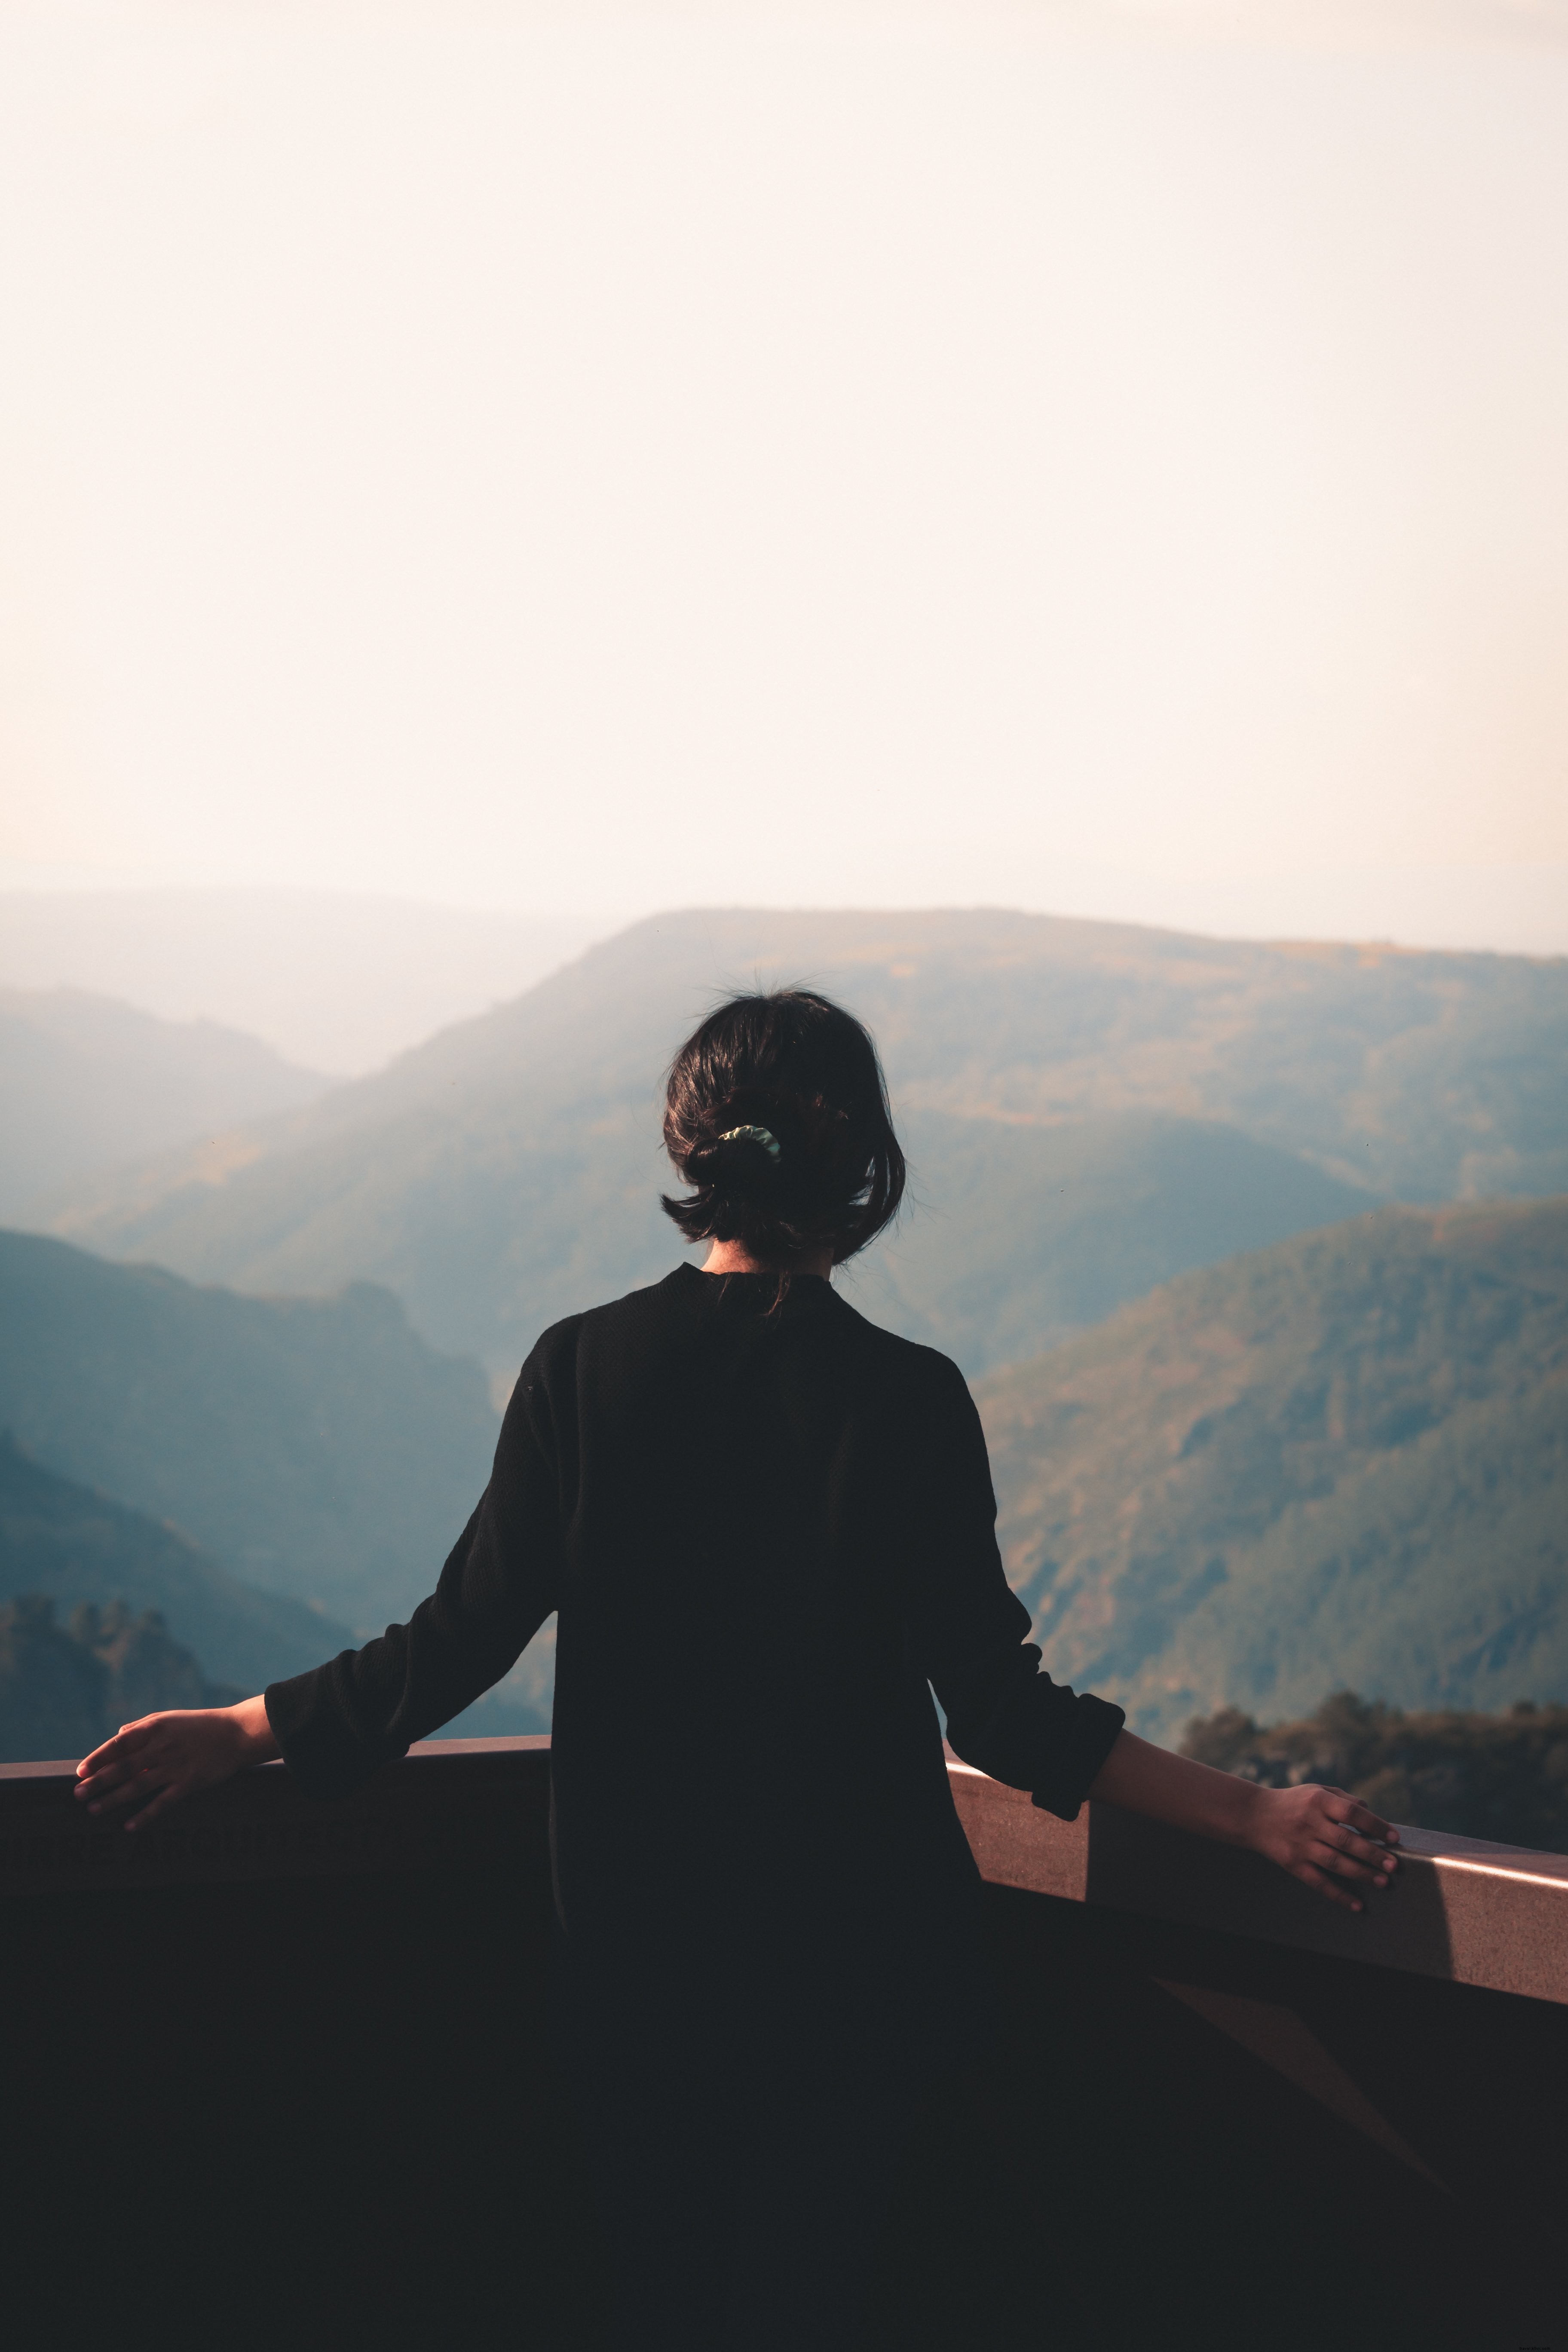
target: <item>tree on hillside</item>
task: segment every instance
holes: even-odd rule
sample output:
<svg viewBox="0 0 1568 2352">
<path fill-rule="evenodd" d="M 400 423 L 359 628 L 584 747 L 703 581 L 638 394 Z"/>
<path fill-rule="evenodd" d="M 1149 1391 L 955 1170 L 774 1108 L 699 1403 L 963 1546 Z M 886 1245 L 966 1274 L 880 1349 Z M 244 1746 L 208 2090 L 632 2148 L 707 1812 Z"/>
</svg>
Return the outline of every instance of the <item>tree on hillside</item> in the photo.
<svg viewBox="0 0 1568 2352">
<path fill-rule="evenodd" d="M 208 1682 L 192 1654 L 172 1640 L 161 1613 L 151 1609 L 136 1616 L 120 1601 L 103 1609 L 82 1603 L 73 1612 L 68 1630 L 56 1625 L 53 1599 L 29 1593 L 0 1606 L 0 1762 L 80 1758 L 124 1722 L 160 1709 L 228 1705 L 243 1696 L 238 1690 Z"/>
<path fill-rule="evenodd" d="M 1344 1690 L 1328 1696 L 1310 1718 L 1264 1727 L 1234 1706 L 1187 1724 L 1182 1753 L 1270 1787 L 1298 1785 L 1309 1780 L 1342 1786 L 1385 1817 L 1406 1824 L 1543 1851 L 1568 1852 L 1568 1706 L 1539 1706 L 1527 1700 L 1498 1715 L 1458 1712 L 1408 1713 Z"/>
<path fill-rule="evenodd" d="M 0 1606 L 0 1761 L 12 1762 L 81 1757 L 104 1737 L 109 1672 L 89 1645 L 79 1642 L 55 1625 L 53 1600 L 26 1594 Z"/>
</svg>

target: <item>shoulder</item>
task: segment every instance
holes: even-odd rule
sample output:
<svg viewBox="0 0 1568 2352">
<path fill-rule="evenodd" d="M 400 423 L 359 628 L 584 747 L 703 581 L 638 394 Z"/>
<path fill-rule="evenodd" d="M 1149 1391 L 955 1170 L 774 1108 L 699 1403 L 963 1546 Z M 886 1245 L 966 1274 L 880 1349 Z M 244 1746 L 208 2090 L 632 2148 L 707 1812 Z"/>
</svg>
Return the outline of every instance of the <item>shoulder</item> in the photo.
<svg viewBox="0 0 1568 2352">
<path fill-rule="evenodd" d="M 873 1368 L 880 1378 L 931 1402 L 932 1406 L 973 1410 L 967 1381 L 956 1361 L 936 1349 L 904 1338 L 870 1320 L 836 1293 L 834 1302 L 850 1344 L 860 1349 L 868 1369 Z"/>
<path fill-rule="evenodd" d="M 522 1366 L 519 1382 L 552 1388 L 563 1377 L 570 1381 L 581 1358 L 624 1347 L 629 1339 L 653 1335 L 677 1319 L 679 1311 L 668 1279 L 640 1286 L 622 1297 L 563 1318 L 542 1332 Z"/>
<path fill-rule="evenodd" d="M 595 1360 L 625 1356 L 638 1327 L 648 1327 L 658 1321 L 658 1310 L 648 1305 L 662 1286 L 653 1285 L 598 1307 L 569 1316 L 546 1328 L 536 1339 L 521 1367 L 503 1416 L 502 1444 L 526 1440 L 548 1448 L 556 1444 L 575 1422 L 584 1375 L 592 1379 Z"/>
</svg>

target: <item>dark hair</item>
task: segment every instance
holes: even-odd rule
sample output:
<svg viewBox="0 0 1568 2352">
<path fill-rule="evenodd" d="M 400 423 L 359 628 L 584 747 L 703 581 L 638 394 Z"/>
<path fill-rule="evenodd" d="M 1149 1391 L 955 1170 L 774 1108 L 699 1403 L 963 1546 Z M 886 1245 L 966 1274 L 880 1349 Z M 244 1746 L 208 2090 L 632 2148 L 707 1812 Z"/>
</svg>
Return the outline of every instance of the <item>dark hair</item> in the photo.
<svg viewBox="0 0 1568 2352">
<path fill-rule="evenodd" d="M 662 1205 L 688 1240 L 739 1241 L 760 1259 L 784 1265 L 812 1245 L 831 1241 L 835 1264 L 847 1259 L 872 1241 L 897 1214 L 906 1180 L 904 1157 L 893 1130 L 883 1076 L 872 1037 L 853 1015 L 814 991 L 783 989 L 733 998 L 714 1010 L 676 1055 L 668 1077 L 664 1140 L 678 1176 L 695 1189 L 689 1200 L 662 1199 Z"/>
</svg>

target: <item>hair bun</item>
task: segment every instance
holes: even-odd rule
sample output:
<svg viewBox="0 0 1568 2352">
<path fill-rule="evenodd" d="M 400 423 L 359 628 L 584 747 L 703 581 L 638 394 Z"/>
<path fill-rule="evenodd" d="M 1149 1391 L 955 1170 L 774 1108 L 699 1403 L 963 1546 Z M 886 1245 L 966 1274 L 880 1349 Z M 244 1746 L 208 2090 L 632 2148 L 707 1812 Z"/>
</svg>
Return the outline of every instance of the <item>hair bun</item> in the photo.
<svg viewBox="0 0 1568 2352">
<path fill-rule="evenodd" d="M 716 1131 L 706 1137 L 689 1156 L 688 1166 L 692 1181 L 752 1200 L 775 1193 L 787 1150 L 775 1129 L 789 1124 L 774 1107 L 730 1102 L 719 1106 L 713 1115 Z M 794 1162 L 799 1156 L 792 1151 L 786 1155 Z"/>
<path fill-rule="evenodd" d="M 777 1165 L 782 1156 L 782 1148 L 778 1139 L 767 1127 L 756 1124 L 743 1124 L 724 1131 L 716 1139 L 720 1146 L 741 1144 L 757 1146 L 765 1151 L 773 1164 Z"/>
</svg>

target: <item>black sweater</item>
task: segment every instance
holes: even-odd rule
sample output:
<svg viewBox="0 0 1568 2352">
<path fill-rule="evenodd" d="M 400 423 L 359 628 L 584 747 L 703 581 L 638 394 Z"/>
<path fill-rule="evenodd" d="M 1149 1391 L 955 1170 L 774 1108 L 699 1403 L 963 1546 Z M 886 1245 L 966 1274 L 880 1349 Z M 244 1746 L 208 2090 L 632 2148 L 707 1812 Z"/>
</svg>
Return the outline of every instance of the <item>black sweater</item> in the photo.
<svg viewBox="0 0 1568 2352">
<path fill-rule="evenodd" d="M 559 1610 L 552 1766 L 556 1904 L 568 1953 L 605 1995 L 658 1998 L 654 1948 L 734 1965 L 754 1948 L 810 1976 L 813 1953 L 861 1948 L 874 1965 L 962 1909 L 976 1876 L 952 1804 L 931 1685 L 959 1757 L 1071 1819 L 1121 1728 L 1121 1710 L 1050 1681 L 1001 1566 L 984 1437 L 963 1379 L 950 1360 L 870 1325 L 819 1278 L 795 1278 L 780 1305 L 773 1276 L 710 1276 L 685 1265 L 662 1282 L 549 1329 L 528 1359 L 508 1408 L 489 1485 L 428 1598 L 405 1625 L 266 1692 L 268 1717 L 288 1767 L 312 1794 L 342 1792 L 441 1725 L 502 1676 L 552 1611 Z"/>
</svg>

